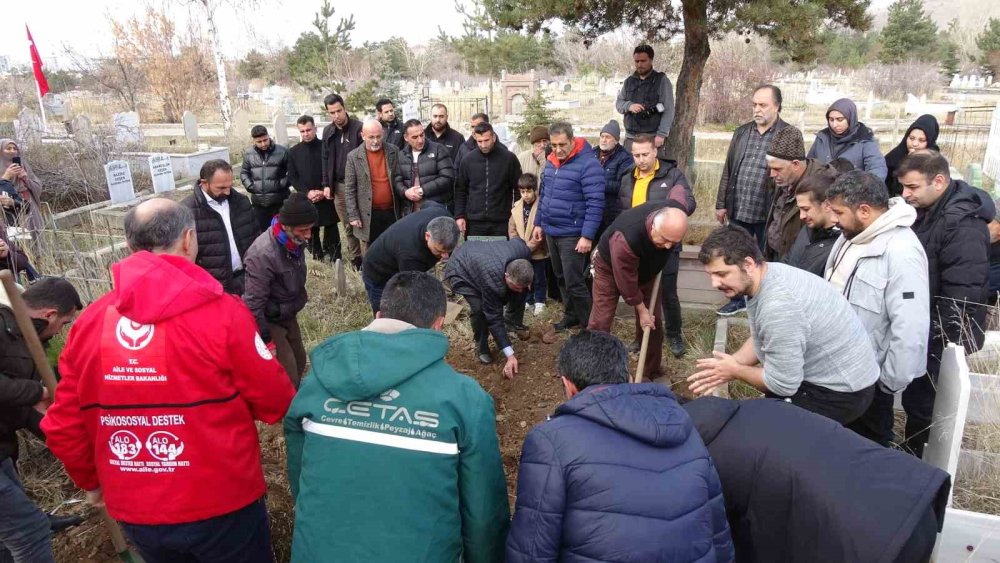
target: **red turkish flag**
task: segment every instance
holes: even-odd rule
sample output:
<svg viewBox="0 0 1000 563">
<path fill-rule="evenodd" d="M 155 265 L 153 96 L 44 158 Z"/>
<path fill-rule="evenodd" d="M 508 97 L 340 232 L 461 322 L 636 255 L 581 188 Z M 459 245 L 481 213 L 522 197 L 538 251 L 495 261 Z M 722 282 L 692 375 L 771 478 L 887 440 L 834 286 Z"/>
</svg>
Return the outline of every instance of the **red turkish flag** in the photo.
<svg viewBox="0 0 1000 563">
<path fill-rule="evenodd" d="M 43 96 L 49 92 L 49 87 L 45 76 L 42 69 L 43 64 L 32 37 L 30 29 L 26 26 L 27 35 L 30 46 L 30 52 L 34 76 L 41 96 Z"/>
</svg>

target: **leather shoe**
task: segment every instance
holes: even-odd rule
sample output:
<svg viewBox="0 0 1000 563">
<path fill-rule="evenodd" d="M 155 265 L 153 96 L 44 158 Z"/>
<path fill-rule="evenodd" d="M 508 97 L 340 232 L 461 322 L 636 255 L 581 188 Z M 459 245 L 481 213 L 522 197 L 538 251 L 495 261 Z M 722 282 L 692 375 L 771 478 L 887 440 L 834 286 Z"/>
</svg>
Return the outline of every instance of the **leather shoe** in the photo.
<svg viewBox="0 0 1000 563">
<path fill-rule="evenodd" d="M 684 341 L 682 337 L 678 335 L 674 336 L 669 336 L 670 346 L 670 350 L 675 358 L 679 358 L 683 356 L 686 352 L 686 346 Z"/>
<path fill-rule="evenodd" d="M 71 527 L 81 524 L 84 520 L 81 516 L 75 515 L 59 516 L 47 514 L 50 524 L 50 528 L 52 532 L 58 532 Z"/>
<path fill-rule="evenodd" d="M 571 328 L 575 328 L 580 326 L 579 321 L 564 319 L 554 325 L 554 329 L 558 332 L 566 331 Z"/>
<path fill-rule="evenodd" d="M 493 361 L 491 354 L 487 353 L 478 353 L 478 359 L 481 364 L 491 364 Z"/>
</svg>

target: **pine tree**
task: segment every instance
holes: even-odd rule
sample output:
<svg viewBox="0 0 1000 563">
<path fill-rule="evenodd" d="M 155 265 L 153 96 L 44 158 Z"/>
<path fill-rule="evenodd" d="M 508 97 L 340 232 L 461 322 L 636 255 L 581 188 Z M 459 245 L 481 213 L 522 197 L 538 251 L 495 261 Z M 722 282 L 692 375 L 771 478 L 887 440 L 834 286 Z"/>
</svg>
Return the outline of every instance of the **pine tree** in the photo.
<svg viewBox="0 0 1000 563">
<path fill-rule="evenodd" d="M 889 7 L 887 24 L 881 33 L 882 47 L 879 57 L 883 63 L 894 64 L 910 60 L 937 61 L 940 54 L 937 44 L 937 26 L 923 8 L 923 0 L 898 0 Z"/>
<path fill-rule="evenodd" d="M 984 71 L 992 73 L 994 77 L 1000 77 L 1000 19 L 996 18 L 990 18 L 982 33 L 976 37 L 976 44 L 982 53 L 979 62 L 983 66 Z"/>
<path fill-rule="evenodd" d="M 547 127 L 554 121 L 558 119 L 558 113 L 546 107 L 548 101 L 539 90 L 534 97 L 526 100 L 521 122 L 513 127 L 513 130 L 516 135 L 519 144 L 526 143 L 529 137 L 531 129 L 537 126 L 543 126 Z"/>
</svg>

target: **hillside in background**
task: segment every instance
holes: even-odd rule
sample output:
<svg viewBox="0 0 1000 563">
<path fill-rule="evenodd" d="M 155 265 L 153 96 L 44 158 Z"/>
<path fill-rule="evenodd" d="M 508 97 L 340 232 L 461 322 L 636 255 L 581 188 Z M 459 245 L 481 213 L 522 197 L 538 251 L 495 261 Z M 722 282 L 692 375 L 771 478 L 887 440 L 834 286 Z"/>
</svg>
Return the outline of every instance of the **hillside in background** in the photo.
<svg viewBox="0 0 1000 563">
<path fill-rule="evenodd" d="M 926 11 L 931 14 L 940 29 L 945 29 L 952 20 L 957 18 L 963 28 L 980 29 L 990 17 L 1000 18 L 1000 0 L 924 0 L 924 6 Z M 892 4 L 892 0 L 872 0 L 870 11 L 874 18 L 874 26 L 878 29 L 885 25 L 887 17 L 888 7 Z"/>
</svg>

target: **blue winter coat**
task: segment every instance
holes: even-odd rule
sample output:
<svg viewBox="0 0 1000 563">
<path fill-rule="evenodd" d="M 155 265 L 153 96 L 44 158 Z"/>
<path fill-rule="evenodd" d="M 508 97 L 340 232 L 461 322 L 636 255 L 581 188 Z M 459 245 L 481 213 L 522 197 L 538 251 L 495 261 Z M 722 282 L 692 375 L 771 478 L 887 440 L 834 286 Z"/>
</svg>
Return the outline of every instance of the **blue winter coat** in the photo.
<svg viewBox="0 0 1000 563">
<path fill-rule="evenodd" d="M 634 160 L 622 145 L 618 144 L 603 165 L 605 176 L 605 205 L 602 222 L 602 228 L 607 227 L 617 216 L 622 211 L 618 198 L 622 177 L 634 164 Z M 599 157 L 601 147 L 593 147 L 595 158 Z"/>
<path fill-rule="evenodd" d="M 588 143 L 582 137 L 576 137 L 574 148 L 569 157 L 557 168 L 553 162 L 556 158 L 551 154 L 543 173 L 543 182 L 536 224 L 541 225 L 545 234 L 555 237 L 584 237 L 595 241 L 603 216 L 606 184 L 604 171 Z"/>
<path fill-rule="evenodd" d="M 522 451 L 516 508 L 507 542 L 507 562 L 581 562 L 604 561 L 629 562 L 721 562 L 735 560 L 718 475 L 706 449 L 690 419 L 667 388 L 656 384 L 624 384 L 590 387 L 559 407 L 552 419 L 529 432 Z"/>
</svg>

